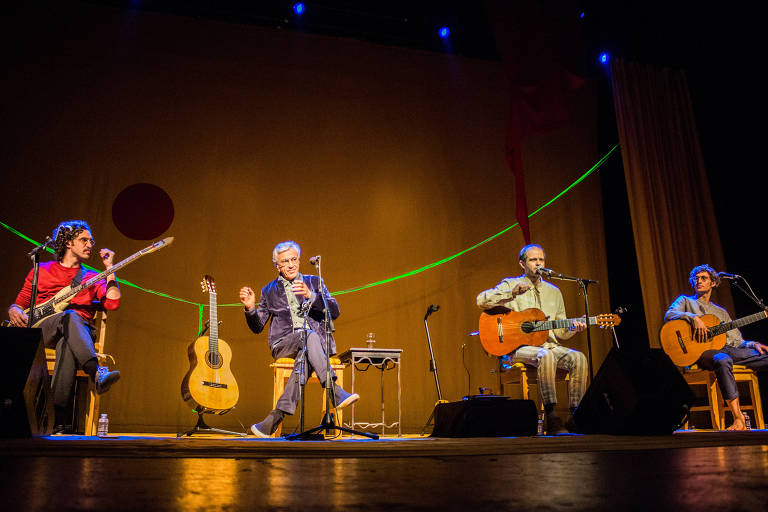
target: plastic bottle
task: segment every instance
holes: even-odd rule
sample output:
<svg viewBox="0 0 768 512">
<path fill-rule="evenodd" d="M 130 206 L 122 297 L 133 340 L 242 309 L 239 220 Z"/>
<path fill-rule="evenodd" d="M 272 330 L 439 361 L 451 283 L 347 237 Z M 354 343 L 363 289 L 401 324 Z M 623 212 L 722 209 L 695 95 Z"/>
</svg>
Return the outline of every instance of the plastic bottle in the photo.
<svg viewBox="0 0 768 512">
<path fill-rule="evenodd" d="M 750 416 L 745 412 L 743 412 L 744 417 L 746 426 L 746 430 L 751 430 L 751 423 Z"/>
<path fill-rule="evenodd" d="M 375 338 L 375 333 L 371 332 L 367 334 L 366 343 L 367 344 L 367 348 L 371 349 L 374 348 L 374 345 L 376 341 Z"/>
<path fill-rule="evenodd" d="M 543 413 L 542 413 L 538 415 L 538 419 L 537 434 L 538 435 L 540 436 L 544 434 L 544 428 Z"/>
<path fill-rule="evenodd" d="M 97 432 L 97 437 L 106 437 L 108 434 L 108 426 L 109 422 L 108 417 L 106 413 L 101 413 L 98 421 Z"/>
</svg>

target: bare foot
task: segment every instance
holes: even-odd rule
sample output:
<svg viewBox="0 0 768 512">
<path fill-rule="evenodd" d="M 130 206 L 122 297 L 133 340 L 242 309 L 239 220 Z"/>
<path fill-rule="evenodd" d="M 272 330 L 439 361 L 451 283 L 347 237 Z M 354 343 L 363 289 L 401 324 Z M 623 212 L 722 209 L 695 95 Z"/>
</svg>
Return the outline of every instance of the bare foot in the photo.
<svg viewBox="0 0 768 512">
<path fill-rule="evenodd" d="M 725 430 L 732 431 L 737 431 L 746 430 L 746 425 L 744 416 L 742 415 L 734 418 L 734 423 Z"/>
</svg>

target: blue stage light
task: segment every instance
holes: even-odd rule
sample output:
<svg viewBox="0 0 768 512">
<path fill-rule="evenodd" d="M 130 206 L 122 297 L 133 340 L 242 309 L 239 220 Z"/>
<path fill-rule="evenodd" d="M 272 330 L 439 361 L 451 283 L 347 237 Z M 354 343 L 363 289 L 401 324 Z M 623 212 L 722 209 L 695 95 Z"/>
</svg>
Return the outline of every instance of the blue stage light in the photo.
<svg viewBox="0 0 768 512">
<path fill-rule="evenodd" d="M 450 31 L 448 27 L 441 27 L 438 32 L 440 37 L 446 39 L 444 38 L 448 38 L 450 34 Z"/>
<path fill-rule="evenodd" d="M 581 20 L 582 19 L 585 17 L 585 12 L 581 12 L 579 16 Z"/>
<path fill-rule="evenodd" d="M 610 57 L 609 54 L 604 52 L 605 53 L 601 53 L 599 57 L 599 61 L 601 64 L 605 64 L 609 61 Z"/>
<path fill-rule="evenodd" d="M 298 15 L 302 15 L 305 11 L 305 5 L 302 3 L 297 3 L 293 5 L 293 11 Z"/>
</svg>

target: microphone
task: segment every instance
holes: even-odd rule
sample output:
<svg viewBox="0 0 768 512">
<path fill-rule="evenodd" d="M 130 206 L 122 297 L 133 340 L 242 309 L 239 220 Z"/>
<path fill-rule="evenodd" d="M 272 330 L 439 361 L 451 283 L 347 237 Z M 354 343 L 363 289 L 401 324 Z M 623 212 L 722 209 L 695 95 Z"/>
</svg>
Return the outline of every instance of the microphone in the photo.
<svg viewBox="0 0 768 512">
<path fill-rule="evenodd" d="M 319 255 L 311 257 L 310 257 L 309 261 L 311 265 L 316 266 L 319 264 L 320 264 L 321 256 Z"/>
<path fill-rule="evenodd" d="M 721 272 L 717 273 L 717 276 L 722 279 L 726 279 L 733 280 L 742 279 L 742 277 L 738 275 L 724 272 Z"/>
<path fill-rule="evenodd" d="M 45 241 L 41 244 L 32 249 L 27 255 L 31 258 L 37 253 L 43 250 L 51 245 L 54 241 L 50 236 L 46 236 L 46 237 Z"/>
<path fill-rule="evenodd" d="M 440 305 L 434 305 L 430 304 L 425 315 L 425 320 L 433 313 L 438 311 L 440 309 Z"/>
<path fill-rule="evenodd" d="M 306 314 L 309 310 L 311 306 L 311 302 L 309 299 L 305 299 L 302 303 L 300 307 L 300 314 L 302 315 Z"/>
<path fill-rule="evenodd" d="M 536 273 L 540 275 L 542 275 L 551 276 L 552 274 L 559 275 L 558 273 L 552 270 L 539 265 L 536 269 Z"/>
</svg>

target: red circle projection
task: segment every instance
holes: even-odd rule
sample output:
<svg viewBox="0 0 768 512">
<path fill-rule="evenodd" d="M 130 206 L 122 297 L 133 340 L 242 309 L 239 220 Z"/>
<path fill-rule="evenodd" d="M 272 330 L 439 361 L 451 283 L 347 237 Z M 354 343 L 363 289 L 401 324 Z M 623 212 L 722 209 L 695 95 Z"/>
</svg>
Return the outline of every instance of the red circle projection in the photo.
<svg viewBox="0 0 768 512">
<path fill-rule="evenodd" d="M 161 187 L 148 183 L 137 183 L 127 187 L 118 194 L 114 201 L 112 208 L 112 216 L 114 224 L 122 234 L 129 238 L 137 240 L 148 240 L 156 238 L 169 228 L 174 218 L 174 209 L 173 202 L 170 197 Z"/>
</svg>

